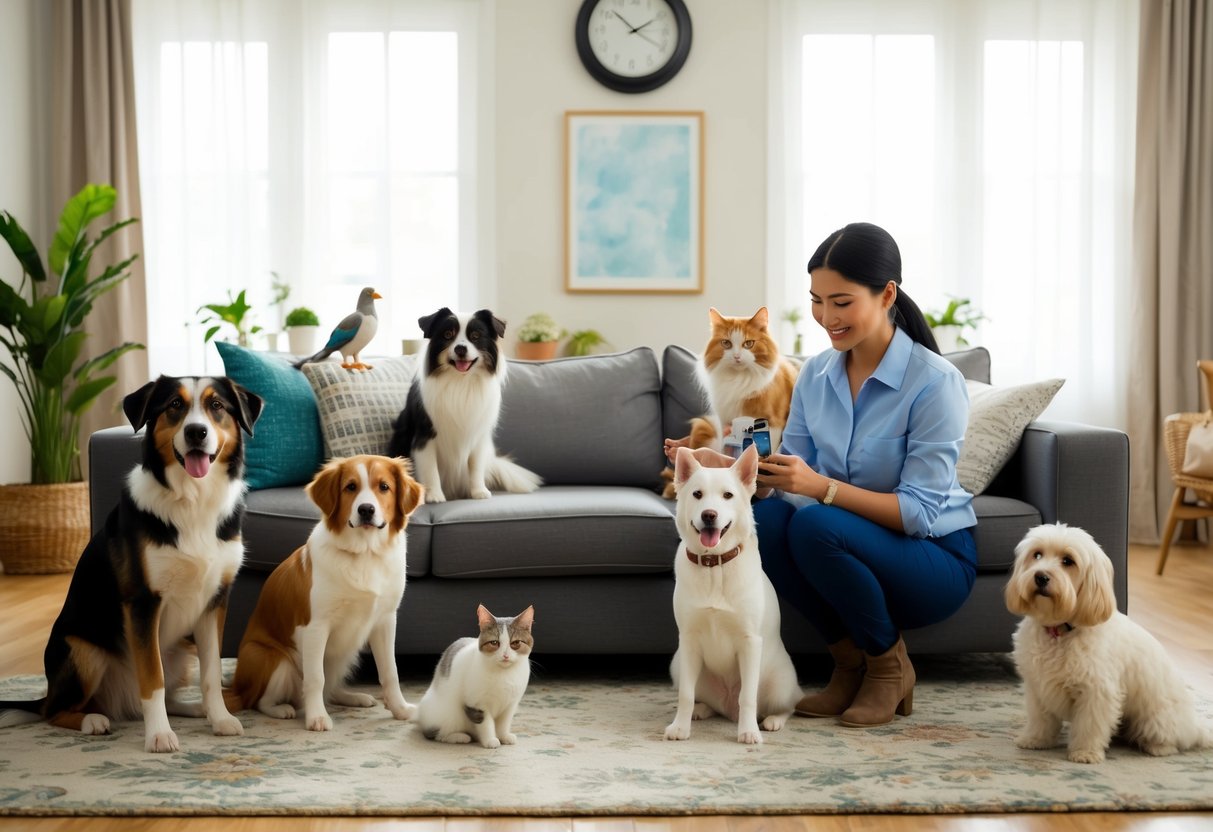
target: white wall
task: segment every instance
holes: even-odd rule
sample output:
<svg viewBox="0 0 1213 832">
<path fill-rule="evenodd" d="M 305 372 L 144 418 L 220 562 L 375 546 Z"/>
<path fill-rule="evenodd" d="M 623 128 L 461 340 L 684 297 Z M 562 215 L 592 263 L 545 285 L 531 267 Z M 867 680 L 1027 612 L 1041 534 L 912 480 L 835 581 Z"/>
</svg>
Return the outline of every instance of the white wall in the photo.
<svg viewBox="0 0 1213 832">
<path fill-rule="evenodd" d="M 44 56 L 49 50 L 36 48 L 46 35 L 50 4 L 37 0 L 0 0 L 0 77 L 5 79 L 4 114 L 0 121 L 0 209 L 6 210 L 18 220 L 41 250 L 45 249 L 50 221 L 44 217 L 44 156 L 39 148 L 49 137 L 45 91 L 47 80 Z M 6 377 L 0 377 L 0 483 L 27 482 L 30 474 L 29 450 L 20 415 L 20 402 L 11 381 Z M 15 287 L 20 282 L 20 267 L 6 244 L 0 242 L 0 277 Z"/>
<path fill-rule="evenodd" d="M 707 308 L 713 305 L 726 314 L 750 314 L 765 303 L 767 66 L 767 3 L 763 0 L 688 0 L 693 30 L 691 54 L 679 75 L 653 92 L 635 95 L 614 92 L 598 84 L 581 65 L 574 43 L 574 25 L 579 3 L 572 0 L 500 0 L 496 5 L 496 129 L 483 139 L 495 143 L 497 284 L 495 312 L 514 327 L 534 311 L 547 311 L 568 331 L 595 327 L 619 350 L 646 344 L 657 350 L 672 342 L 700 351 L 708 337 Z M 563 223 L 564 114 L 565 110 L 701 110 L 705 113 L 704 293 L 697 295 L 584 295 L 565 292 Z"/>
</svg>

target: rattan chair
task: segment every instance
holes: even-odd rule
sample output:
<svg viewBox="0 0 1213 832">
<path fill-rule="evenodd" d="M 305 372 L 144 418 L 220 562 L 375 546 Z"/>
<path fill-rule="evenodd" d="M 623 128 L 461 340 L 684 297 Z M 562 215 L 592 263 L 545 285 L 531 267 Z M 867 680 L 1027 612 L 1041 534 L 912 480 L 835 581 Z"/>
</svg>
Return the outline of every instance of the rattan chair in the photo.
<svg viewBox="0 0 1213 832">
<path fill-rule="evenodd" d="M 1180 521 L 1193 520 L 1213 516 L 1213 480 L 1187 475 L 1182 472 L 1188 436 L 1193 424 L 1203 422 L 1210 418 L 1210 411 L 1196 413 L 1186 412 L 1172 414 L 1164 420 L 1164 442 L 1168 465 L 1175 490 L 1162 537 L 1156 571 L 1158 575 L 1162 575 L 1176 528 Z M 1213 408 L 1213 360 L 1200 360 L 1196 364 L 1203 377 L 1206 407 Z M 1188 502 L 1186 497 L 1190 490 L 1195 500 Z"/>
</svg>

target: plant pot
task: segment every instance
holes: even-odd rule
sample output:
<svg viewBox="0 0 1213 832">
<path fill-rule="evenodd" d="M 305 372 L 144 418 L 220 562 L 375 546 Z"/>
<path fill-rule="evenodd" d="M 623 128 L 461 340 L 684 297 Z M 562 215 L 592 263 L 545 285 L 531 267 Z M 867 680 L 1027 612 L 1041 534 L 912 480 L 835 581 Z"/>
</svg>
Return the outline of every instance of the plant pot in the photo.
<svg viewBox="0 0 1213 832">
<path fill-rule="evenodd" d="M 72 571 L 90 538 L 89 489 L 86 481 L 58 484 L 34 484 L 0 485 L 0 560 L 6 574 L 40 574 Z"/>
<path fill-rule="evenodd" d="M 319 330 L 319 326 L 293 326 L 286 328 L 288 335 L 290 353 L 299 357 L 309 356 L 317 352 L 316 339 Z"/>
<path fill-rule="evenodd" d="M 556 357 L 558 341 L 545 341 L 543 342 L 518 342 L 516 350 L 516 357 L 522 360 L 532 360 L 537 361 L 550 360 Z"/>
<path fill-rule="evenodd" d="M 961 336 L 962 331 L 962 327 L 958 325 L 940 325 L 933 328 L 932 332 L 942 354 L 958 351 L 961 347 L 958 342 Z"/>
</svg>

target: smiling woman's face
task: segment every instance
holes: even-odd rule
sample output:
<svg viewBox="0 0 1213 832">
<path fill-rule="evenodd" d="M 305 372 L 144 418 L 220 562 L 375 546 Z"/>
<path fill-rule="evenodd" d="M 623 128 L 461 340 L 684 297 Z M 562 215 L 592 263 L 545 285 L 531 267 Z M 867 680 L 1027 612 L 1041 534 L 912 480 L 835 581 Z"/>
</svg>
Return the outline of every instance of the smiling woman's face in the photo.
<svg viewBox="0 0 1213 832">
<path fill-rule="evenodd" d="M 810 275 L 811 308 L 814 319 L 825 329 L 835 350 L 848 351 L 875 334 L 885 339 L 891 326 L 887 312 L 895 299 L 896 286 L 891 280 L 881 292 L 873 293 L 866 285 L 851 281 L 827 266 L 814 270 Z"/>
</svg>

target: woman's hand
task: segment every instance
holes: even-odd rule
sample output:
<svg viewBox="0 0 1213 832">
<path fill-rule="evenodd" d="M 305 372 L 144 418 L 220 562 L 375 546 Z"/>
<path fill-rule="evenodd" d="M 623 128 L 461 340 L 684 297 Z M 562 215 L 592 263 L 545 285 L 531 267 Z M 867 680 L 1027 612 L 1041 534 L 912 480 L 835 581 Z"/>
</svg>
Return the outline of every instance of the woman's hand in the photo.
<svg viewBox="0 0 1213 832">
<path fill-rule="evenodd" d="M 760 460 L 757 481 L 759 489 L 772 488 L 788 493 L 817 498 L 824 495 L 827 479 L 809 467 L 803 459 L 793 454 L 771 454 L 767 458 Z"/>
</svg>

